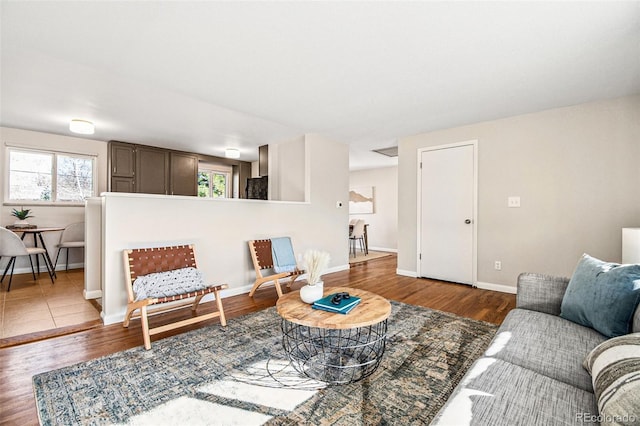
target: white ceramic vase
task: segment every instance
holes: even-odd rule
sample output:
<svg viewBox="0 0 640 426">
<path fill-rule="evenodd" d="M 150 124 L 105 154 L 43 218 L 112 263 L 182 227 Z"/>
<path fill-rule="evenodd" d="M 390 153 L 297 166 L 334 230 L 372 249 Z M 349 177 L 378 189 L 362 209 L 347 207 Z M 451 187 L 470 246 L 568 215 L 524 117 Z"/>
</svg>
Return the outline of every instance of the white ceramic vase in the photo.
<svg viewBox="0 0 640 426">
<path fill-rule="evenodd" d="M 25 227 L 29 226 L 29 224 L 27 220 L 16 220 L 13 225 L 16 227 Z"/>
<path fill-rule="evenodd" d="M 323 297 L 323 282 L 321 281 L 313 285 L 307 285 L 303 286 L 300 290 L 300 296 L 302 301 L 306 303 L 311 304 Z"/>
</svg>

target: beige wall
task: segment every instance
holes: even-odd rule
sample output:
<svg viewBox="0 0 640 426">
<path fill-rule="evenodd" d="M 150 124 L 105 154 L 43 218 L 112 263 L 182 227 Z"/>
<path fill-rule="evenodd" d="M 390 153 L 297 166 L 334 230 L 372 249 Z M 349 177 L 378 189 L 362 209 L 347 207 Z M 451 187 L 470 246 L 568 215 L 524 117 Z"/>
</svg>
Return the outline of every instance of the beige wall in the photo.
<svg viewBox="0 0 640 426">
<path fill-rule="evenodd" d="M 409 274 L 416 272 L 417 176 L 417 149 L 425 147 L 478 139 L 479 184 L 478 227 L 478 282 L 515 287 L 517 275 L 526 271 L 570 276 L 582 252 L 610 261 L 621 261 L 621 231 L 623 227 L 640 226 L 640 96 L 633 96 L 528 114 L 403 138 L 399 142 L 399 247 L 398 272 Z M 522 207 L 517 209 L 507 207 L 507 196 L 520 196 Z M 502 261 L 502 271 L 493 269 L 495 259 Z"/>
<path fill-rule="evenodd" d="M 374 190 L 374 214 L 358 214 L 350 215 L 350 218 L 364 219 L 369 224 L 367 232 L 370 249 L 397 251 L 398 201 L 398 167 L 386 167 L 366 170 L 352 171 L 349 176 L 350 187 L 373 186 Z"/>
<path fill-rule="evenodd" d="M 313 161 L 309 163 L 310 192 L 308 202 L 295 202 L 225 199 L 203 199 L 195 197 L 165 196 L 138 194 L 107 194 L 103 197 L 102 222 L 102 250 L 103 316 L 106 323 L 122 321 L 126 304 L 122 251 L 126 248 L 149 247 L 194 242 L 199 266 L 208 281 L 228 284 L 230 288 L 224 295 L 247 293 L 255 277 L 247 245 L 249 239 L 290 236 L 298 254 L 312 248 L 327 251 L 331 256 L 330 268 L 334 270 L 348 269 L 348 236 L 345 230 L 348 225 L 348 212 L 346 205 L 348 194 L 348 147 L 344 144 L 328 140 L 316 135 L 306 135 L 306 153 Z M 335 208 L 339 200 L 345 207 Z"/>
<path fill-rule="evenodd" d="M 7 146 L 58 151 L 80 154 L 97 156 L 96 173 L 96 196 L 106 190 L 107 160 L 107 143 L 100 141 L 4 127 L 0 127 L 0 139 L 2 143 L 0 151 L 0 163 L 2 172 L 0 172 L 0 188 L 3 205 L 0 209 L 0 225 L 4 226 L 12 224 L 15 220 L 11 213 L 12 209 L 20 206 L 4 204 L 7 191 L 6 173 L 7 163 Z M 28 221 L 41 227 L 55 226 L 63 227 L 71 223 L 84 221 L 84 206 L 38 205 L 23 204 L 25 208 L 31 208 L 34 216 Z M 52 257 L 54 256 L 60 236 L 60 232 L 44 233 L 45 241 Z M 70 250 L 70 263 L 75 266 L 82 266 L 83 256 L 81 250 Z M 26 272 L 30 271 L 28 260 L 24 258 L 19 258 L 15 272 Z"/>
<path fill-rule="evenodd" d="M 306 201 L 307 174 L 305 149 L 306 139 L 304 135 L 292 140 L 276 144 L 269 144 L 269 200 L 292 201 Z"/>
</svg>

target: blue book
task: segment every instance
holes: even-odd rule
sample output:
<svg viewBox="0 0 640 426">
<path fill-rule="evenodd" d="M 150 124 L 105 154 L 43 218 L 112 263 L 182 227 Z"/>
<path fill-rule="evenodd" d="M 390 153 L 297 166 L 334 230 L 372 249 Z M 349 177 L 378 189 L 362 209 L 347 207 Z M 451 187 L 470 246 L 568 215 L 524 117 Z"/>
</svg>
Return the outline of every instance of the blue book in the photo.
<svg viewBox="0 0 640 426">
<path fill-rule="evenodd" d="M 352 310 L 359 304 L 360 300 L 357 300 L 357 301 L 353 303 L 344 309 L 342 310 L 337 310 L 333 309 L 322 306 L 311 305 L 313 309 L 321 310 L 334 313 L 346 314 L 350 312 Z"/>
<path fill-rule="evenodd" d="M 316 309 L 320 309 L 325 310 L 330 312 L 343 313 L 347 313 L 357 305 L 362 299 L 356 296 L 351 296 L 349 299 L 343 298 L 338 305 L 331 302 L 332 298 L 338 293 L 335 293 L 322 298 L 313 303 L 312 307 Z"/>
</svg>

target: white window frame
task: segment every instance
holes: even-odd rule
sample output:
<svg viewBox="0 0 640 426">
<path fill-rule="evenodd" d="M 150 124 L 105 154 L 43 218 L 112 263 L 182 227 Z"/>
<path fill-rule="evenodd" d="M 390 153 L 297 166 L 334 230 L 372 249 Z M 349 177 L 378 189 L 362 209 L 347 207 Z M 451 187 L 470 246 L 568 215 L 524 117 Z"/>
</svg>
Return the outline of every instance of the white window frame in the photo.
<svg viewBox="0 0 640 426">
<path fill-rule="evenodd" d="M 57 200 L 57 166 L 58 156 L 65 156 L 92 160 L 92 180 L 91 197 L 96 196 L 97 172 L 97 155 L 61 151 L 45 149 L 29 148 L 14 146 L 7 146 L 5 153 L 5 172 L 4 176 L 5 182 L 4 201 L 3 205 L 48 205 L 71 206 L 84 206 L 84 202 L 74 201 L 65 201 Z M 52 156 L 51 183 L 51 200 L 14 200 L 10 198 L 10 171 L 10 162 L 11 152 L 21 152 L 39 154 L 46 154 Z"/>
<path fill-rule="evenodd" d="M 200 198 L 231 198 L 232 194 L 231 192 L 232 180 L 232 174 L 229 170 L 219 169 L 211 166 L 205 167 L 198 167 L 198 173 L 202 173 L 204 172 L 209 173 L 210 178 L 209 196 Z M 225 197 L 212 197 L 212 188 L 211 184 L 212 182 L 211 175 L 214 174 L 226 175 Z"/>
</svg>

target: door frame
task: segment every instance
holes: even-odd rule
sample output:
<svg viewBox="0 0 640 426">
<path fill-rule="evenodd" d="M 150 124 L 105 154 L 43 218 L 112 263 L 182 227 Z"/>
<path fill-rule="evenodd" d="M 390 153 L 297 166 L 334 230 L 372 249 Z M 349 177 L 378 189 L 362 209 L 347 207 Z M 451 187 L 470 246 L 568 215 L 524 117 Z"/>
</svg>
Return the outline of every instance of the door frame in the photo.
<svg viewBox="0 0 640 426">
<path fill-rule="evenodd" d="M 477 287 L 477 262 L 478 206 L 478 139 L 461 142 L 420 148 L 417 149 L 417 162 L 416 160 L 417 171 L 416 175 L 417 179 L 417 239 L 416 262 L 416 270 L 418 279 L 422 276 L 421 270 L 422 232 L 422 168 L 421 169 L 422 154 L 425 152 L 465 146 L 473 146 L 473 198 L 472 237 L 473 241 L 472 246 L 472 287 Z"/>
</svg>

